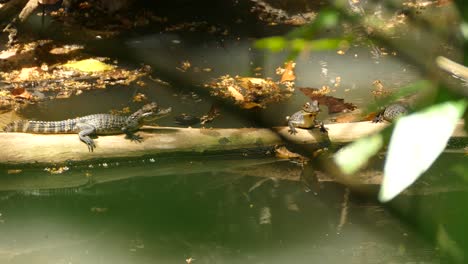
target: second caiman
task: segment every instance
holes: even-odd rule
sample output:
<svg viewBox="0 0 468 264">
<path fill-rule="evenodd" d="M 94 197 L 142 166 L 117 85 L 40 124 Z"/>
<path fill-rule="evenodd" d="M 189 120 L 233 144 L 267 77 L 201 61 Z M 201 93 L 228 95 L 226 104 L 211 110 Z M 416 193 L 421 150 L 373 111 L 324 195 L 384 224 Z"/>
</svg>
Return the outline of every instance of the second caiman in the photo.
<svg viewBox="0 0 468 264">
<path fill-rule="evenodd" d="M 17 132 L 43 134 L 68 134 L 77 133 L 80 140 L 86 144 L 91 153 L 96 146 L 93 140 L 90 136 L 97 135 L 126 134 L 126 138 L 135 141 L 139 141 L 143 138 L 134 133 L 148 121 L 161 117 L 171 112 L 171 108 L 160 109 L 156 103 L 151 103 L 145 105 L 140 109 L 129 116 L 123 116 L 111 114 L 96 114 L 60 121 L 39 121 L 21 120 L 10 123 L 4 129 L 5 132 Z"/>
</svg>

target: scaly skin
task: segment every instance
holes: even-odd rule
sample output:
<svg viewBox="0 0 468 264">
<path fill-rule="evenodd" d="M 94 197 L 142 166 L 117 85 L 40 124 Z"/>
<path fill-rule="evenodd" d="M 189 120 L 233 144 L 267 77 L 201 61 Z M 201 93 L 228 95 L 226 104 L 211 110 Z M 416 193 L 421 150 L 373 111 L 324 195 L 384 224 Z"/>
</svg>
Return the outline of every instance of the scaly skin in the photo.
<svg viewBox="0 0 468 264">
<path fill-rule="evenodd" d="M 401 103 L 393 103 L 388 106 L 382 111 L 374 118 L 373 122 L 377 123 L 385 121 L 392 122 L 396 120 L 398 118 L 402 116 L 407 114 L 408 112 L 407 106 Z"/>
<path fill-rule="evenodd" d="M 120 134 L 125 133 L 127 138 L 133 141 L 140 141 L 142 138 L 134 133 L 144 124 L 145 119 L 160 117 L 169 113 L 172 108 L 160 109 L 156 103 L 152 103 L 143 106 L 141 109 L 129 116 L 123 116 L 108 114 L 97 114 L 59 121 L 36 121 L 22 120 L 13 122 L 7 125 L 4 129 L 5 132 L 17 132 L 43 134 L 52 134 L 77 133 L 81 141 L 87 145 L 90 152 L 92 152 L 96 146 L 90 135 L 99 135 Z"/>
<path fill-rule="evenodd" d="M 317 100 L 313 100 L 315 101 L 305 103 L 302 109 L 294 114 L 288 119 L 289 133 L 293 135 L 297 133 L 296 127 L 309 129 L 307 128 L 320 127 L 320 132 L 326 133 L 327 131 L 322 122 L 316 121 L 316 117 L 320 111 L 319 105 Z"/>
</svg>

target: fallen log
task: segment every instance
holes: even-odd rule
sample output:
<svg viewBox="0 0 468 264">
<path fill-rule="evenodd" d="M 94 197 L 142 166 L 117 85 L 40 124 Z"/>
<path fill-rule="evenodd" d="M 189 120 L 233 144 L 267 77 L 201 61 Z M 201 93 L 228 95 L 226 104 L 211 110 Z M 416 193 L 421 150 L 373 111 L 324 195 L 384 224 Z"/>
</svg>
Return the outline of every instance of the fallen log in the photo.
<svg viewBox="0 0 468 264">
<path fill-rule="evenodd" d="M 0 164 L 10 165 L 39 163 L 44 164 L 54 164 L 72 161 L 87 161 L 95 159 L 129 158 L 168 153 L 220 151 L 264 147 L 272 146 L 284 143 L 283 139 L 300 144 L 309 144 L 318 143 L 328 140 L 333 143 L 342 143 L 349 142 L 379 131 L 384 128 L 387 124 L 376 124 L 369 122 L 359 122 L 355 123 L 328 124 L 328 136 L 321 133 L 316 129 L 311 130 L 299 129 L 297 135 L 289 135 L 287 126 L 270 129 L 252 128 L 226 129 L 206 129 L 163 127 L 144 127 L 138 134 L 143 137 L 143 141 L 139 143 L 124 139 L 125 135 L 100 136 L 95 140 L 97 147 L 94 152 L 88 152 L 88 148 L 79 140 L 77 134 L 54 134 L 0 133 Z M 467 137 L 461 122 L 454 133 L 454 137 Z"/>
<path fill-rule="evenodd" d="M 4 4 L 0 10 L 0 17 L 2 18 L 2 22 L 5 22 L 11 20 L 14 16 L 18 15 L 24 7 L 28 2 L 28 0 L 11 0 Z"/>
</svg>

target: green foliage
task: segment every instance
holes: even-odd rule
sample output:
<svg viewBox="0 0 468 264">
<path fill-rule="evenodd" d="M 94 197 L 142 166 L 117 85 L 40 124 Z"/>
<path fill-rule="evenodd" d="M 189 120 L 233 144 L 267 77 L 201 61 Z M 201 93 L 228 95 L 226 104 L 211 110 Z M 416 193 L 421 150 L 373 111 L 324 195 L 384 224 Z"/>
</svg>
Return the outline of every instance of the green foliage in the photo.
<svg viewBox="0 0 468 264">
<path fill-rule="evenodd" d="M 336 27 L 339 21 L 339 13 L 334 10 L 323 10 L 312 23 L 298 28 L 292 31 L 285 36 L 277 36 L 269 37 L 258 40 L 254 43 L 254 46 L 259 49 L 265 49 L 274 52 L 278 52 L 286 50 L 290 51 L 295 55 L 304 50 L 314 51 L 333 50 L 343 47 L 349 46 L 348 40 L 341 38 L 329 38 L 313 39 L 318 32 L 335 27 Z"/>
<path fill-rule="evenodd" d="M 383 136 L 380 134 L 376 134 L 374 135 L 360 139 L 352 143 L 335 154 L 334 159 L 335 163 L 339 166 L 343 173 L 348 174 L 352 174 L 359 170 L 362 166 L 366 164 L 368 160 L 378 152 L 382 148 L 384 143 Z"/>
<path fill-rule="evenodd" d="M 343 46 L 348 46 L 348 42 L 346 40 L 333 38 L 326 38 L 315 40 L 309 40 L 301 38 L 298 38 L 290 40 L 284 37 L 274 36 L 275 37 L 264 38 L 259 40 L 255 43 L 255 47 L 259 49 L 265 49 L 269 50 L 273 52 L 279 52 L 285 50 L 290 50 L 293 52 L 299 52 L 305 50 L 313 51 L 317 51 L 332 50 L 337 49 Z"/>
</svg>

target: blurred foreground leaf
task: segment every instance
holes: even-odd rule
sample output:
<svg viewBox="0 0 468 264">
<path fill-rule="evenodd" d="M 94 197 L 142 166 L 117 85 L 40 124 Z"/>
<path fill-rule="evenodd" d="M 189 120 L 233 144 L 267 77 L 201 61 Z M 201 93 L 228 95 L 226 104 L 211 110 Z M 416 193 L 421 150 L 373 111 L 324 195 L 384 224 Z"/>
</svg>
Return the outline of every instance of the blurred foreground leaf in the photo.
<svg viewBox="0 0 468 264">
<path fill-rule="evenodd" d="M 259 49 L 266 49 L 272 52 L 279 52 L 288 49 L 298 53 L 302 51 L 319 51 L 332 50 L 337 49 L 343 47 L 349 47 L 349 43 L 347 40 L 334 38 L 326 38 L 314 40 L 309 40 L 300 38 L 296 38 L 291 40 L 283 37 L 275 36 L 274 37 L 264 38 L 259 40 L 255 42 L 255 47 Z"/>
<path fill-rule="evenodd" d="M 458 101 L 448 101 L 434 105 L 420 112 L 400 118 L 397 122 L 390 141 L 388 154 L 384 170 L 384 177 L 379 196 L 379 201 L 386 202 L 392 199 L 415 181 L 421 174 L 427 170 L 444 149 L 457 124 L 466 109 L 467 103 L 466 99 Z"/>
<path fill-rule="evenodd" d="M 315 20 L 311 23 L 298 28 L 294 30 L 287 34 L 288 39 L 300 38 L 311 39 L 315 36 L 318 31 L 322 31 L 329 30 L 337 26 L 339 21 L 339 17 L 340 15 L 338 11 L 329 9 L 321 10 Z"/>
<path fill-rule="evenodd" d="M 351 174 L 356 172 L 360 168 L 368 161 L 370 157 L 374 156 L 381 148 L 384 142 L 382 134 L 376 134 L 374 135 L 360 139 L 343 148 L 335 154 L 334 159 L 335 163 L 340 167 L 343 173 L 347 174 Z"/>
<path fill-rule="evenodd" d="M 305 50 L 319 51 L 336 49 L 340 47 L 348 47 L 349 43 L 347 40 L 339 38 L 324 38 L 313 40 L 313 39 L 317 32 L 327 30 L 337 26 L 339 21 L 339 13 L 334 10 L 323 10 L 312 23 L 298 28 L 292 31 L 285 36 L 276 36 L 259 39 L 254 44 L 255 47 L 259 49 L 266 49 L 275 52 L 279 52 L 289 48 L 296 56 L 300 51 Z"/>
<path fill-rule="evenodd" d="M 286 48 L 288 44 L 288 42 L 286 38 L 279 36 L 275 36 L 273 37 L 263 38 L 256 41 L 255 43 L 255 47 L 259 49 L 267 49 L 273 52 L 279 52 Z"/>
</svg>

